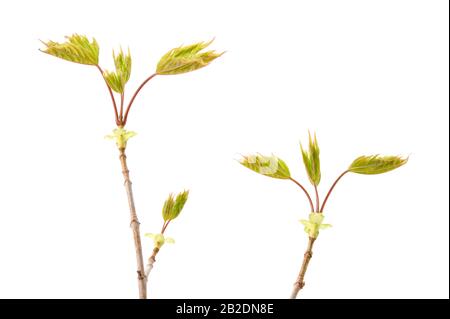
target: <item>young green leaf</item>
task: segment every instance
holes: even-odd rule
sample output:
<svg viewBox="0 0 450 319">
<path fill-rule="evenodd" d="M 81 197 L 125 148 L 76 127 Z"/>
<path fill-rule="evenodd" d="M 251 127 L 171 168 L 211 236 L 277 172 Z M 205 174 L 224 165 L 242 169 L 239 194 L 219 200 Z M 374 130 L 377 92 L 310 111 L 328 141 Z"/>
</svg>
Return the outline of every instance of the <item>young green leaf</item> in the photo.
<svg viewBox="0 0 450 319">
<path fill-rule="evenodd" d="M 397 156 L 386 156 L 373 155 L 369 156 L 361 156 L 354 160 L 350 166 L 348 170 L 351 172 L 359 174 L 367 174 L 371 175 L 384 173 L 395 169 L 407 163 L 408 158 L 404 158 Z"/>
<path fill-rule="evenodd" d="M 159 249 L 166 243 L 172 244 L 176 242 L 175 241 L 174 239 L 170 237 L 166 237 L 162 234 L 161 233 L 157 234 L 150 233 L 146 233 L 144 236 L 151 238 L 154 242 L 154 246 L 158 248 Z"/>
<path fill-rule="evenodd" d="M 120 75 L 119 76 L 116 72 L 112 72 L 105 70 L 103 74 L 103 76 L 107 83 L 110 88 L 114 91 L 118 93 L 123 93 L 124 91 L 124 85 L 123 80 Z"/>
<path fill-rule="evenodd" d="M 116 70 L 115 72 L 105 71 L 103 75 L 106 81 L 112 90 L 118 93 L 123 93 L 124 91 L 125 85 L 128 81 L 130 77 L 131 71 L 131 67 L 132 63 L 129 49 L 126 56 L 121 48 L 119 53 L 117 56 L 113 50 L 113 57 Z"/>
<path fill-rule="evenodd" d="M 129 78 L 130 78 L 132 62 L 131 57 L 130 51 L 128 48 L 128 53 L 129 54 L 125 55 L 122 49 L 121 47 L 118 55 L 116 56 L 114 50 L 113 53 L 113 57 L 117 74 L 119 74 L 123 79 L 124 83 L 128 82 Z"/>
<path fill-rule="evenodd" d="M 309 148 L 307 151 L 302 148 L 304 147 L 300 144 L 301 151 L 303 160 L 310 182 L 315 186 L 319 185 L 321 179 L 320 162 L 320 152 L 317 140 L 316 135 L 314 135 L 314 141 L 309 133 Z"/>
<path fill-rule="evenodd" d="M 172 213 L 173 209 L 173 207 L 175 203 L 174 199 L 173 194 L 169 194 L 169 195 L 163 206 L 162 213 L 162 214 L 164 221 L 170 220 L 170 217 Z"/>
<path fill-rule="evenodd" d="M 324 215 L 321 213 L 317 213 L 313 212 L 309 214 L 309 218 L 310 219 L 306 220 L 303 219 L 299 221 L 305 226 L 303 230 L 307 233 L 310 238 L 317 238 L 319 234 L 319 230 L 328 228 L 332 226 L 331 224 L 323 224 Z"/>
<path fill-rule="evenodd" d="M 173 207 L 172 214 L 170 219 L 172 220 L 178 217 L 182 210 L 188 198 L 189 193 L 190 192 L 186 190 L 178 194 L 175 200 L 175 203 Z"/>
<path fill-rule="evenodd" d="M 120 127 L 113 130 L 112 134 L 108 135 L 105 136 L 106 139 L 115 140 L 116 144 L 119 149 L 125 149 L 127 145 L 128 140 L 132 137 L 136 136 L 137 133 L 133 131 L 128 131 L 121 127 Z"/>
<path fill-rule="evenodd" d="M 164 221 L 167 221 L 172 220 L 178 217 L 182 210 L 188 198 L 189 192 L 190 191 L 185 191 L 183 192 L 178 194 L 174 200 L 173 194 L 170 194 L 168 198 L 164 204 L 162 213 Z"/>
<path fill-rule="evenodd" d="M 88 38 L 83 35 L 74 34 L 71 36 L 66 36 L 67 41 L 63 43 L 54 42 L 54 41 L 43 42 L 46 47 L 42 52 L 52 55 L 65 60 L 77 63 L 89 65 L 97 65 L 99 57 L 99 46 L 94 37 L 91 43 Z"/>
<path fill-rule="evenodd" d="M 211 62 L 222 55 L 224 53 L 217 53 L 213 51 L 200 52 L 212 43 L 212 41 L 208 42 L 201 42 L 185 46 L 181 46 L 173 49 L 168 52 L 162 57 L 157 65 L 156 73 L 162 75 L 172 75 L 186 73 L 205 67 Z"/>
<path fill-rule="evenodd" d="M 286 163 L 282 160 L 274 156 L 264 156 L 259 154 L 257 155 L 244 156 L 240 161 L 240 164 L 260 174 L 274 178 L 283 179 L 290 179 L 290 172 L 288 167 Z"/>
</svg>

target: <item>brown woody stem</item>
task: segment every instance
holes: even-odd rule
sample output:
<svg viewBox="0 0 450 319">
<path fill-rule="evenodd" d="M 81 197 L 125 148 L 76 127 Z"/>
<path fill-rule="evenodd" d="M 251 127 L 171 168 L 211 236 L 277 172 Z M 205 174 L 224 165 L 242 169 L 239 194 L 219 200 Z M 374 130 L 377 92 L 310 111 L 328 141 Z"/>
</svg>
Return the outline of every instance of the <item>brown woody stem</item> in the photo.
<svg viewBox="0 0 450 319">
<path fill-rule="evenodd" d="M 309 237 L 309 240 L 306 252 L 305 252 L 303 261 L 297 280 L 294 285 L 292 293 L 290 298 L 295 300 L 299 292 L 304 286 L 305 284 L 304 279 L 307 269 L 309 263 L 313 253 L 312 251 L 313 245 L 316 239 L 316 238 Z"/>
<path fill-rule="evenodd" d="M 124 184 L 127 194 L 131 221 L 130 226 L 132 230 L 134 239 L 137 267 L 138 279 L 139 295 L 140 299 L 147 299 L 146 282 L 146 277 L 145 273 L 143 260 L 141 240 L 140 231 L 140 224 L 137 216 L 132 189 L 132 183 L 129 176 L 129 171 L 127 165 L 127 157 L 125 153 L 125 148 L 120 148 L 120 160 L 122 168 L 122 172 L 124 179 Z"/>
<path fill-rule="evenodd" d="M 156 261 L 156 255 L 158 254 L 159 250 L 159 248 L 155 247 L 152 254 L 149 258 L 147 264 L 145 272 L 146 280 L 147 281 L 148 281 L 149 275 L 151 271 L 153 268 L 153 266 Z"/>
</svg>

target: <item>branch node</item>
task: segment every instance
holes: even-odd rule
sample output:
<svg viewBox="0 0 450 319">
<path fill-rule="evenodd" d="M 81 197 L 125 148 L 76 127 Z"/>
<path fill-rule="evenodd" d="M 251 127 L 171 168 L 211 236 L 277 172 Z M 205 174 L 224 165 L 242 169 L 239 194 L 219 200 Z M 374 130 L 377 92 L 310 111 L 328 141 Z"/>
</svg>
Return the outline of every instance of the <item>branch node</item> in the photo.
<svg viewBox="0 0 450 319">
<path fill-rule="evenodd" d="M 137 272 L 138 276 L 139 281 L 140 280 L 142 280 L 146 279 L 146 277 L 142 272 L 138 270 Z"/>
<path fill-rule="evenodd" d="M 138 219 L 137 218 L 133 218 L 130 223 L 130 227 L 133 227 L 133 223 L 134 224 L 140 225 L 140 223 Z"/>
</svg>

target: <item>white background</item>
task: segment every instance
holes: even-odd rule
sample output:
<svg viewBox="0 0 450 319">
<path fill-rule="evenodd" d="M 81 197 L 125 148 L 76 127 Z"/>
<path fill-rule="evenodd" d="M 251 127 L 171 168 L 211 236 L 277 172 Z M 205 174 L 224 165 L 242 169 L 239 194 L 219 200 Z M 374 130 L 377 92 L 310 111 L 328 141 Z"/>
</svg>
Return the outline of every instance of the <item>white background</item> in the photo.
<svg viewBox="0 0 450 319">
<path fill-rule="evenodd" d="M 151 275 L 150 298 L 288 298 L 308 240 L 298 220 L 307 217 L 310 210 L 302 192 L 292 183 L 260 176 L 236 163 L 240 153 L 273 153 L 287 161 L 293 175 L 309 187 L 299 153 L 299 140 L 306 142 L 308 130 L 317 131 L 322 159 L 321 195 L 357 155 L 378 153 L 410 155 L 409 163 L 396 171 L 378 176 L 348 175 L 340 182 L 328 203 L 324 216 L 334 227 L 320 233 L 301 298 L 449 298 L 448 157 L 448 1 L 81 1 L 72 2 L 52 1 L 15 1 L 0 4 L 1 61 L 0 252 L 0 298 L 136 298 L 135 259 L 126 200 L 115 143 L 102 138 L 114 128 L 113 113 L 105 86 L 96 68 L 66 62 L 38 52 L 39 39 L 60 41 L 73 32 L 95 36 L 101 47 L 101 66 L 112 68 L 111 50 L 120 46 L 132 48 L 133 68 L 127 96 L 153 71 L 160 56 L 174 46 L 215 38 L 212 48 L 228 52 L 208 67 L 190 74 L 154 78 L 137 99 L 127 127 L 140 133 L 129 142 L 128 155 L 142 232 L 157 232 L 162 225 L 161 206 L 168 193 L 191 188 L 190 198 L 181 216 L 168 227 L 167 235 L 175 238 L 177 244 L 164 246 Z M 147 257 L 153 248 L 150 239 L 144 239 L 144 252 Z"/>
</svg>

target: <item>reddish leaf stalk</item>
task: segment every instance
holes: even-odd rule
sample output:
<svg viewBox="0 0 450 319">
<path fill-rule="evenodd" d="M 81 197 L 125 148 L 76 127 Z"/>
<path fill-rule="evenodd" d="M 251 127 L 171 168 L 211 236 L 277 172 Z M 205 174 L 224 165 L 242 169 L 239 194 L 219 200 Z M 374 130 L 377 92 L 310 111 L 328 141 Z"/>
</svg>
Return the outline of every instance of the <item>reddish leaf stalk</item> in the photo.
<svg viewBox="0 0 450 319">
<path fill-rule="evenodd" d="M 145 80 L 144 81 L 138 88 L 133 95 L 128 105 L 125 113 L 123 119 L 123 125 L 125 125 L 127 121 L 129 112 L 134 101 L 137 96 L 142 88 L 153 78 L 158 74 L 156 73 L 154 73 Z"/>
<path fill-rule="evenodd" d="M 320 205 L 319 198 L 318 190 L 317 185 L 314 185 L 315 194 L 316 198 L 316 208 L 315 212 L 319 212 Z"/>
<path fill-rule="evenodd" d="M 313 202 L 310 195 L 309 194 L 305 187 L 299 183 L 299 182 L 294 179 L 290 177 L 289 179 L 292 181 L 301 188 L 307 197 L 308 200 L 310 205 L 311 211 L 312 212 L 314 212 L 314 207 Z"/>
<path fill-rule="evenodd" d="M 126 123 L 123 123 L 123 116 L 124 100 L 124 94 L 123 92 L 120 96 L 120 110 L 119 117 L 120 121 L 124 124 L 123 125 Z"/>
<path fill-rule="evenodd" d="M 339 181 L 345 174 L 349 172 L 350 171 L 346 170 L 340 175 L 339 176 L 332 185 L 327 194 L 325 198 L 319 211 L 320 212 L 322 213 L 324 209 L 325 205 L 327 202 L 329 197 L 336 185 Z"/>
<path fill-rule="evenodd" d="M 115 121 L 117 126 L 122 126 L 122 123 L 120 118 L 119 118 L 117 106 L 116 101 L 113 94 L 112 90 L 106 81 L 103 76 L 104 72 L 100 66 L 98 65 L 96 65 L 97 68 L 100 72 L 101 73 L 106 85 L 110 95 L 114 109 L 115 117 Z"/>
</svg>

